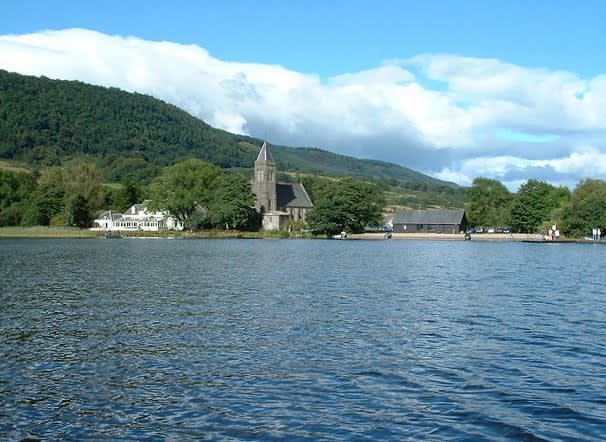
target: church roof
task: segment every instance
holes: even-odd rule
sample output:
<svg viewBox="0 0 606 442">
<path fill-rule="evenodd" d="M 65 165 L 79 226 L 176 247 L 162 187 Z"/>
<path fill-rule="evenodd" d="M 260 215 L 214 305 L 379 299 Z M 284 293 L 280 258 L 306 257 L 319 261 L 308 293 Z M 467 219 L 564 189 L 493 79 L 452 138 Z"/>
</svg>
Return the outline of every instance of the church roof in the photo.
<svg viewBox="0 0 606 442">
<path fill-rule="evenodd" d="M 265 141 L 263 144 L 260 151 L 256 161 L 273 161 L 273 158 L 270 150 Z"/>
<path fill-rule="evenodd" d="M 313 208 L 313 205 L 309 197 L 302 184 L 298 183 L 276 183 L 277 203 L 277 207 L 280 208 L 294 207 L 303 208 Z"/>
</svg>

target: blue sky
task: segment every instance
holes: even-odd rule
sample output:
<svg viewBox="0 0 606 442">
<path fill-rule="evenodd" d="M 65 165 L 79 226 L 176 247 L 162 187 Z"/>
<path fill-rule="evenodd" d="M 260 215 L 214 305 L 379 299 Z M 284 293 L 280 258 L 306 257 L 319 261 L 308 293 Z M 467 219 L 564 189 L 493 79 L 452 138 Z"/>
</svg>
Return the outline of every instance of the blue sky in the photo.
<svg viewBox="0 0 606 442">
<path fill-rule="evenodd" d="M 300 2 L 279 0 L 265 1 L 173 1 L 106 0 L 99 2 L 64 0 L 3 0 L 0 18 L 0 32 L 21 34 L 48 29 L 79 27 L 110 34 L 131 35 L 150 40 L 165 40 L 201 45 L 213 55 L 224 60 L 279 64 L 297 71 L 319 74 L 323 77 L 370 68 L 383 60 L 408 57 L 421 53 L 446 53 L 498 59 L 526 66 L 570 70 L 585 76 L 606 72 L 606 58 L 604 54 L 606 2 L 589 0 L 577 1 L 538 0 L 530 1 L 401 1 L 387 0 L 376 2 L 355 0 L 315 1 Z"/>
<path fill-rule="evenodd" d="M 221 128 L 261 137 L 269 131 L 272 141 L 292 145 L 314 145 L 342 153 L 396 162 L 438 177 L 468 184 L 475 175 L 491 175 L 514 187 L 520 184 L 525 169 L 534 174 L 536 170 L 556 184 L 572 184 L 583 176 L 606 177 L 606 168 L 582 168 L 606 155 L 601 108 L 604 99 L 603 78 L 606 73 L 604 53 L 606 2 L 600 1 L 356 1 L 118 1 L 88 2 L 64 0 L 26 1 L 3 0 L 0 18 L 0 35 L 5 46 L 0 51 L 0 68 L 31 74 L 85 81 L 148 93 L 171 102 Z M 171 72 L 154 58 L 163 57 L 160 41 L 178 44 L 170 60 L 175 70 Z M 129 75 L 122 75 L 120 63 L 111 64 L 117 53 L 140 64 L 131 66 Z M 81 60 L 86 48 L 74 47 L 73 38 L 98 49 L 94 59 Z M 279 122 L 266 121 L 252 109 L 260 105 Z M 304 101 L 310 96 L 320 103 L 317 119 L 312 115 L 315 104 Z M 270 77 L 284 101 L 265 85 Z M 182 69 L 191 69 L 191 75 L 177 79 Z M 123 40 L 129 35 L 141 41 L 141 45 Z M 60 31 L 50 36 L 45 30 Z M 198 92 L 208 86 L 210 93 Z M 165 86 L 175 79 L 172 89 Z"/>
</svg>

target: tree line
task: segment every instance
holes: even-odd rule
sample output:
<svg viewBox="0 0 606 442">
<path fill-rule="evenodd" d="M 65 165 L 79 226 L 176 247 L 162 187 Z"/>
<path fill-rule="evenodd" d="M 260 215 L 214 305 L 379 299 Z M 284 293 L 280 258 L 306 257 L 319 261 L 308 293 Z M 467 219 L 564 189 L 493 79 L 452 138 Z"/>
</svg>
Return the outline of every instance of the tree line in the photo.
<svg viewBox="0 0 606 442">
<path fill-rule="evenodd" d="M 128 181 L 121 186 L 103 186 L 101 175 L 94 164 L 81 160 L 72 160 L 61 166 L 52 166 L 33 173 L 27 172 L 15 172 L 7 170 L 0 170 L 0 226 L 31 226 L 35 225 L 52 226 L 74 226 L 83 228 L 90 226 L 95 213 L 105 207 L 125 210 L 142 197 L 142 190 L 135 183 Z"/>
<path fill-rule="evenodd" d="M 52 166 L 35 173 L 0 170 L 0 226 L 71 226 L 83 228 L 90 227 L 94 218 L 107 209 L 123 212 L 134 204 L 150 199 L 150 210 L 168 210 L 189 229 L 214 228 L 227 226 L 232 229 L 253 230 L 260 226 L 260 219 L 252 207 L 254 202 L 249 176 L 243 172 L 228 172 L 216 166 L 198 159 L 188 159 L 162 169 L 160 175 L 153 179 L 150 185 L 144 186 L 127 179 L 119 185 L 103 185 L 102 177 L 95 164 L 77 158 L 61 166 Z"/>
<path fill-rule="evenodd" d="M 554 223 L 562 233 L 571 237 L 581 237 L 588 236 L 592 228 L 606 228 L 606 181 L 591 179 L 581 180 L 572 192 L 566 187 L 556 187 L 540 180 L 530 179 L 520 186 L 516 192 L 512 193 L 498 180 L 481 177 L 474 180 L 468 192 L 469 202 L 465 208 L 470 226 L 509 227 L 515 232 L 534 233 L 543 230 L 549 230 Z"/>
<path fill-rule="evenodd" d="M 95 164 L 81 159 L 72 160 L 61 166 L 52 166 L 35 173 L 0 170 L 0 226 L 73 226 L 83 228 L 90 227 L 94 218 L 103 211 L 110 209 L 123 212 L 134 204 L 149 199 L 149 210 L 169 211 L 189 230 L 212 229 L 227 229 L 254 231 L 261 227 L 261 215 L 255 211 L 250 171 L 238 169 L 224 169 L 199 159 L 190 158 L 166 167 L 147 185 L 141 185 L 132 180 L 126 180 L 119 185 L 104 185 L 101 174 Z M 308 228 L 315 234 L 330 235 L 344 231 L 351 233 L 362 231 L 366 225 L 380 222 L 385 199 L 378 185 L 352 178 L 332 179 L 307 176 L 304 183 L 316 207 L 308 215 L 307 227 L 303 224 L 290 226 L 296 229 Z"/>
<path fill-rule="evenodd" d="M 259 230 L 262 216 L 255 211 L 250 171 L 242 169 L 222 169 L 208 162 L 191 158 L 163 168 L 148 186 L 128 178 L 118 185 L 105 185 L 96 165 L 81 158 L 69 161 L 60 166 L 52 166 L 33 173 L 22 171 L 0 170 L 0 226 L 30 226 L 37 225 L 89 227 L 96 216 L 103 210 L 110 209 L 122 212 L 134 204 L 149 198 L 151 210 L 168 210 L 190 230 L 212 229 Z M 509 226 L 514 232 L 531 233 L 548 229 L 555 223 L 565 236 L 586 237 L 596 226 L 606 231 L 606 181 L 587 179 L 580 182 L 572 192 L 567 187 L 557 187 L 542 181 L 530 179 L 512 194 L 499 180 L 480 177 L 475 179 L 468 191 L 469 202 L 465 208 L 470 226 L 502 227 Z M 307 228 L 315 234 L 331 235 L 345 231 L 351 233 L 362 231 L 369 224 L 382 223 L 382 211 L 386 204 L 383 192 L 376 184 L 349 177 L 339 179 L 311 176 L 306 176 L 301 179 L 314 203 L 314 209 L 307 215 L 307 225 L 290 226 L 297 229 Z"/>
</svg>

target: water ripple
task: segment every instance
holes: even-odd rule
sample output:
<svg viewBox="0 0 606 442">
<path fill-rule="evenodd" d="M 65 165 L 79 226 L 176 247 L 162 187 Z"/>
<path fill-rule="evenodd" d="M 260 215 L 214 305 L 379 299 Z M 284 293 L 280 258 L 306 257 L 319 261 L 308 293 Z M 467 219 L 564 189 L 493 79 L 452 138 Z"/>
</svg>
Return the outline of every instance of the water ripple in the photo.
<svg viewBox="0 0 606 442">
<path fill-rule="evenodd" d="M 204 241 L 0 240 L 0 439 L 17 440 L 28 437 L 54 440 L 463 440 L 602 440 L 606 429 L 606 285 L 599 275 L 606 262 L 602 248 L 572 245 L 553 249 L 530 244 L 494 244 L 399 241 Z"/>
</svg>

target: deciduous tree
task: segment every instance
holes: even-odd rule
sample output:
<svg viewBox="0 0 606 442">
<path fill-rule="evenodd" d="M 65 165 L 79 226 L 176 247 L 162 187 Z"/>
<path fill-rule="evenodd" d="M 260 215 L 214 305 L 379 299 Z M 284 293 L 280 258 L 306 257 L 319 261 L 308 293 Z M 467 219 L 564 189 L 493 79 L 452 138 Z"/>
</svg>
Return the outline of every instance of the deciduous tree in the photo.
<svg viewBox="0 0 606 442">
<path fill-rule="evenodd" d="M 87 201 L 90 207 L 94 209 L 101 208 L 103 203 L 102 192 L 102 177 L 95 164 L 81 159 L 75 159 L 66 163 L 62 168 L 62 174 L 63 184 L 67 197 L 70 198 L 77 194 L 83 196 Z"/>
<path fill-rule="evenodd" d="M 564 231 L 569 235 L 575 237 L 580 237 L 589 236 L 593 228 L 599 228 L 606 233 L 606 182 L 601 180 L 587 179 L 579 183 L 572 194 L 570 204 L 563 210 L 563 221 L 562 226 Z"/>
<path fill-rule="evenodd" d="M 567 203 L 569 192 L 564 188 L 557 188 L 545 182 L 532 179 L 530 179 L 520 187 L 514 198 L 511 209 L 510 220 L 511 227 L 516 231 L 528 233 L 536 232 L 542 224 L 548 224 L 554 220 L 554 211 L 563 206 Z"/>
<path fill-rule="evenodd" d="M 260 226 L 261 218 L 254 208 L 254 195 L 251 188 L 250 180 L 244 175 L 229 173 L 231 174 L 225 174 L 219 179 L 218 186 L 214 199 L 209 208 L 209 213 L 208 217 L 211 225 L 216 228 L 223 228 L 225 227 L 238 230 L 257 230 Z"/>
<path fill-rule="evenodd" d="M 31 174 L 24 172 L 16 172 L 0 170 L 0 226 L 17 225 L 21 223 L 27 209 L 29 201 L 36 186 L 35 181 Z"/>
<path fill-rule="evenodd" d="M 201 208 L 208 208 L 214 198 L 214 193 L 217 189 L 218 179 L 222 173 L 221 169 L 216 166 L 198 159 L 188 159 L 165 168 L 160 176 L 153 182 L 151 191 L 152 199 L 150 205 L 151 209 L 167 210 L 186 225 L 188 218 Z"/>
<path fill-rule="evenodd" d="M 92 211 L 102 208 L 104 202 L 101 184 L 103 179 L 94 164 L 80 159 L 75 159 L 60 167 L 58 166 L 47 168 L 42 171 L 37 181 L 37 188 L 32 194 L 22 221 L 23 225 L 49 225 L 54 217 L 58 217 L 68 224 L 81 227 L 88 226 L 89 222 L 84 222 L 86 217 L 82 217 L 80 211 L 74 219 L 73 211 L 84 206 L 80 200 L 75 207 L 76 196 L 80 196 L 86 203 L 89 218 Z"/>
<path fill-rule="evenodd" d="M 23 220 L 23 225 L 49 225 L 52 218 L 64 212 L 65 206 L 65 199 L 67 194 L 63 179 L 64 175 L 62 167 L 55 166 L 43 170 L 40 175 L 37 181 L 37 188 L 30 199 L 28 207 Z"/>
<path fill-rule="evenodd" d="M 381 222 L 382 218 L 382 210 L 385 204 L 385 200 L 382 192 L 376 185 L 351 178 L 347 178 L 335 181 L 318 189 L 314 189 L 314 209 L 310 211 L 306 219 L 309 227 L 314 233 L 332 235 L 344 231 L 350 233 L 361 232 L 366 225 Z"/>
<path fill-rule="evenodd" d="M 471 187 L 468 192 L 470 200 L 467 209 L 467 215 L 470 226 L 504 226 L 507 221 L 512 199 L 511 193 L 508 190 L 499 180 L 480 177 L 474 180 Z"/>
<path fill-rule="evenodd" d="M 92 220 L 91 210 L 87 198 L 80 194 L 75 194 L 68 198 L 66 206 L 67 212 L 66 214 L 69 225 L 82 228 L 90 227 Z"/>
</svg>

